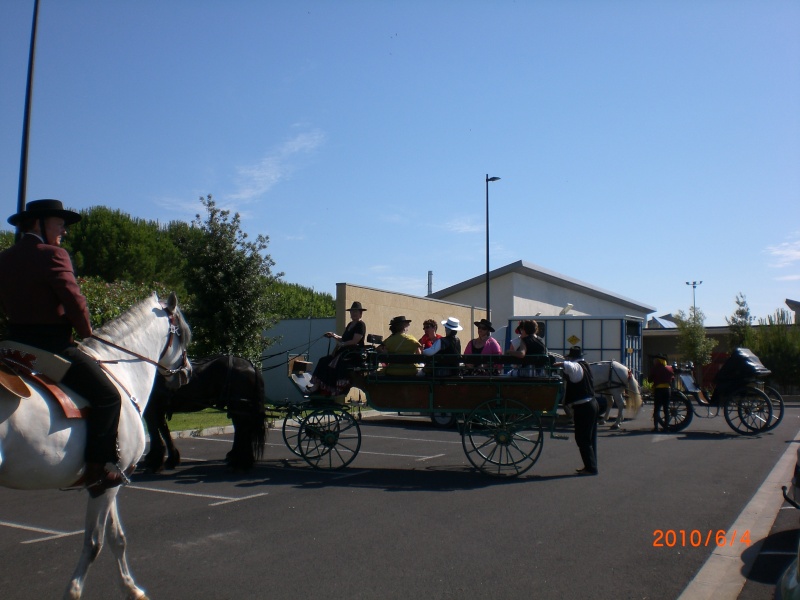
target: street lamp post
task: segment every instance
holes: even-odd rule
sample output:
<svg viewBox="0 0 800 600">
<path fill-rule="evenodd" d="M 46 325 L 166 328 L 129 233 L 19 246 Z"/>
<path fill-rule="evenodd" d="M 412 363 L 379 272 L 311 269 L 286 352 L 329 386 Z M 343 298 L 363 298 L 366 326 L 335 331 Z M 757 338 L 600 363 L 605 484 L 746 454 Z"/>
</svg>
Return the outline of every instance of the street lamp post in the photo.
<svg viewBox="0 0 800 600">
<path fill-rule="evenodd" d="M 490 311 L 490 277 L 489 244 L 489 183 L 500 180 L 500 177 L 490 177 L 486 173 L 486 309 L 487 319 L 491 320 Z"/>
<path fill-rule="evenodd" d="M 39 4 L 39 0 L 35 0 L 29 51 L 28 70 L 27 77 L 25 101 L 23 120 L 23 131 L 20 166 L 17 209 L 19 213 L 23 212 L 26 205 L 28 150 L 30 125 L 35 56 L 36 40 L 38 20 Z M 20 233 L 19 227 L 15 236 L 19 239 Z"/>
<path fill-rule="evenodd" d="M 695 292 L 697 287 L 703 283 L 703 281 L 696 281 L 688 282 L 687 280 L 686 285 L 692 286 L 693 294 L 693 311 L 696 315 L 696 296 Z"/>
</svg>

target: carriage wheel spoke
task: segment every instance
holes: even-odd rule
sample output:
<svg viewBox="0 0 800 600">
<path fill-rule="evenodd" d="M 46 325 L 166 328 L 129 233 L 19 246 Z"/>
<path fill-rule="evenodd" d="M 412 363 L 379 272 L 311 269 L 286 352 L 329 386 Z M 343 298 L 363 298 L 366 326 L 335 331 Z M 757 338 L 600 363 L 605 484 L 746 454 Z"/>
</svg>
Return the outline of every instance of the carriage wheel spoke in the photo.
<svg viewBox="0 0 800 600">
<path fill-rule="evenodd" d="M 540 420 L 529 409 L 519 402 L 511 400 L 492 400 L 479 406 L 467 418 L 462 436 L 462 442 L 466 456 L 473 466 L 484 473 L 495 476 L 516 476 L 530 469 L 541 453 L 543 436 Z"/>
</svg>

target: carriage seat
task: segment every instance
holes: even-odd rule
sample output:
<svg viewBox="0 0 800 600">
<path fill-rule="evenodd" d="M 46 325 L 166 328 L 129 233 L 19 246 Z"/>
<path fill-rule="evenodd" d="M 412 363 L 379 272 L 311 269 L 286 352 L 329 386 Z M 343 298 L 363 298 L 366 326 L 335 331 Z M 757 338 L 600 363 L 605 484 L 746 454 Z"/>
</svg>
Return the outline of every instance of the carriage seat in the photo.
<svg viewBox="0 0 800 600">
<path fill-rule="evenodd" d="M 377 355 L 377 363 L 382 366 L 376 374 L 381 377 L 385 377 L 395 379 L 413 379 L 417 377 L 419 373 L 419 366 L 424 363 L 423 356 L 419 355 L 403 354 L 388 354 L 382 353 Z"/>
</svg>

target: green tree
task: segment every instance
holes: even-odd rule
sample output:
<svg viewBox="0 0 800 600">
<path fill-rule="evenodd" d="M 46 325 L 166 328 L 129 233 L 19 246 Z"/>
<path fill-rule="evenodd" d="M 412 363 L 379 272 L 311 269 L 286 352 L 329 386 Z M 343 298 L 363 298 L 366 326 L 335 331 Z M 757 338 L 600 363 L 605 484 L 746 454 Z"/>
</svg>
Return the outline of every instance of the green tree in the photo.
<svg viewBox="0 0 800 600">
<path fill-rule="evenodd" d="M 739 347 L 750 347 L 753 343 L 754 334 L 752 324 L 752 317 L 745 297 L 741 292 L 737 295 L 735 300 L 737 307 L 733 314 L 730 318 L 726 317 L 726 323 L 728 324 L 730 332 L 729 339 L 729 347 L 732 349 Z"/>
<path fill-rule="evenodd" d="M 15 234 L 13 231 L 3 230 L 0 233 L 0 252 L 8 248 L 15 243 Z"/>
<path fill-rule="evenodd" d="M 311 288 L 295 284 L 283 282 L 275 282 L 270 291 L 271 297 L 271 306 L 280 319 L 319 317 L 335 317 L 335 300 L 331 294 L 316 292 Z"/>
<path fill-rule="evenodd" d="M 182 280 L 183 258 L 171 238 L 168 229 L 160 227 L 157 222 L 135 219 L 120 211 L 98 206 L 81 211 L 82 220 L 70 227 L 70 231 L 64 242 L 64 247 L 71 253 L 77 276 L 98 277 L 108 282 L 125 281 L 141 283 L 160 282 L 182 295 L 184 291 Z"/>
<path fill-rule="evenodd" d="M 171 290 L 162 284 L 138 284 L 125 281 L 108 282 L 96 277 L 77 278 L 82 294 L 86 297 L 93 328 L 97 328 L 119 316 L 131 307 L 154 293 L 158 294 L 159 298 L 166 299 Z"/>
<path fill-rule="evenodd" d="M 688 316 L 681 310 L 674 316 L 678 331 L 677 349 L 683 360 L 693 362 L 695 366 L 695 377 L 702 386 L 702 366 L 711 363 L 711 351 L 717 345 L 717 341 L 707 337 L 704 325 L 704 315 L 701 310 L 691 307 Z"/>
<path fill-rule="evenodd" d="M 270 303 L 270 288 L 283 273 L 272 274 L 274 263 L 268 254 L 262 254 L 268 246 L 269 238 L 259 234 L 254 242 L 248 240 L 240 225 L 240 216 L 218 208 L 210 195 L 199 199 L 207 211 L 204 220 L 198 213 L 192 224 L 193 231 L 177 226 L 172 229 L 173 238 L 179 245 L 186 262 L 186 286 L 191 298 L 191 305 L 184 311 L 193 331 L 193 353 L 198 356 L 218 353 L 235 354 L 257 361 L 271 342 L 261 334 L 277 320 Z"/>
<path fill-rule="evenodd" d="M 792 313 L 784 309 L 778 309 L 774 314 L 764 319 L 759 319 L 759 325 L 751 349 L 772 373 L 772 380 L 783 386 L 795 386 L 800 385 L 800 325 L 793 323 Z"/>
</svg>

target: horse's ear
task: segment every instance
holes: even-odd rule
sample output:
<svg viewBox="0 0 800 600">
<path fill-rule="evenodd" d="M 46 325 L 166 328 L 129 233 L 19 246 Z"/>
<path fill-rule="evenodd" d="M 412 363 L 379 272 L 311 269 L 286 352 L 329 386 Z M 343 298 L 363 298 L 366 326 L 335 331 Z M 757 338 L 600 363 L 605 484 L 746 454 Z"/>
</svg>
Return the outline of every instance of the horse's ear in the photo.
<svg viewBox="0 0 800 600">
<path fill-rule="evenodd" d="M 167 304 L 165 308 L 171 315 L 176 311 L 178 304 L 177 296 L 174 291 L 170 293 Z"/>
</svg>

